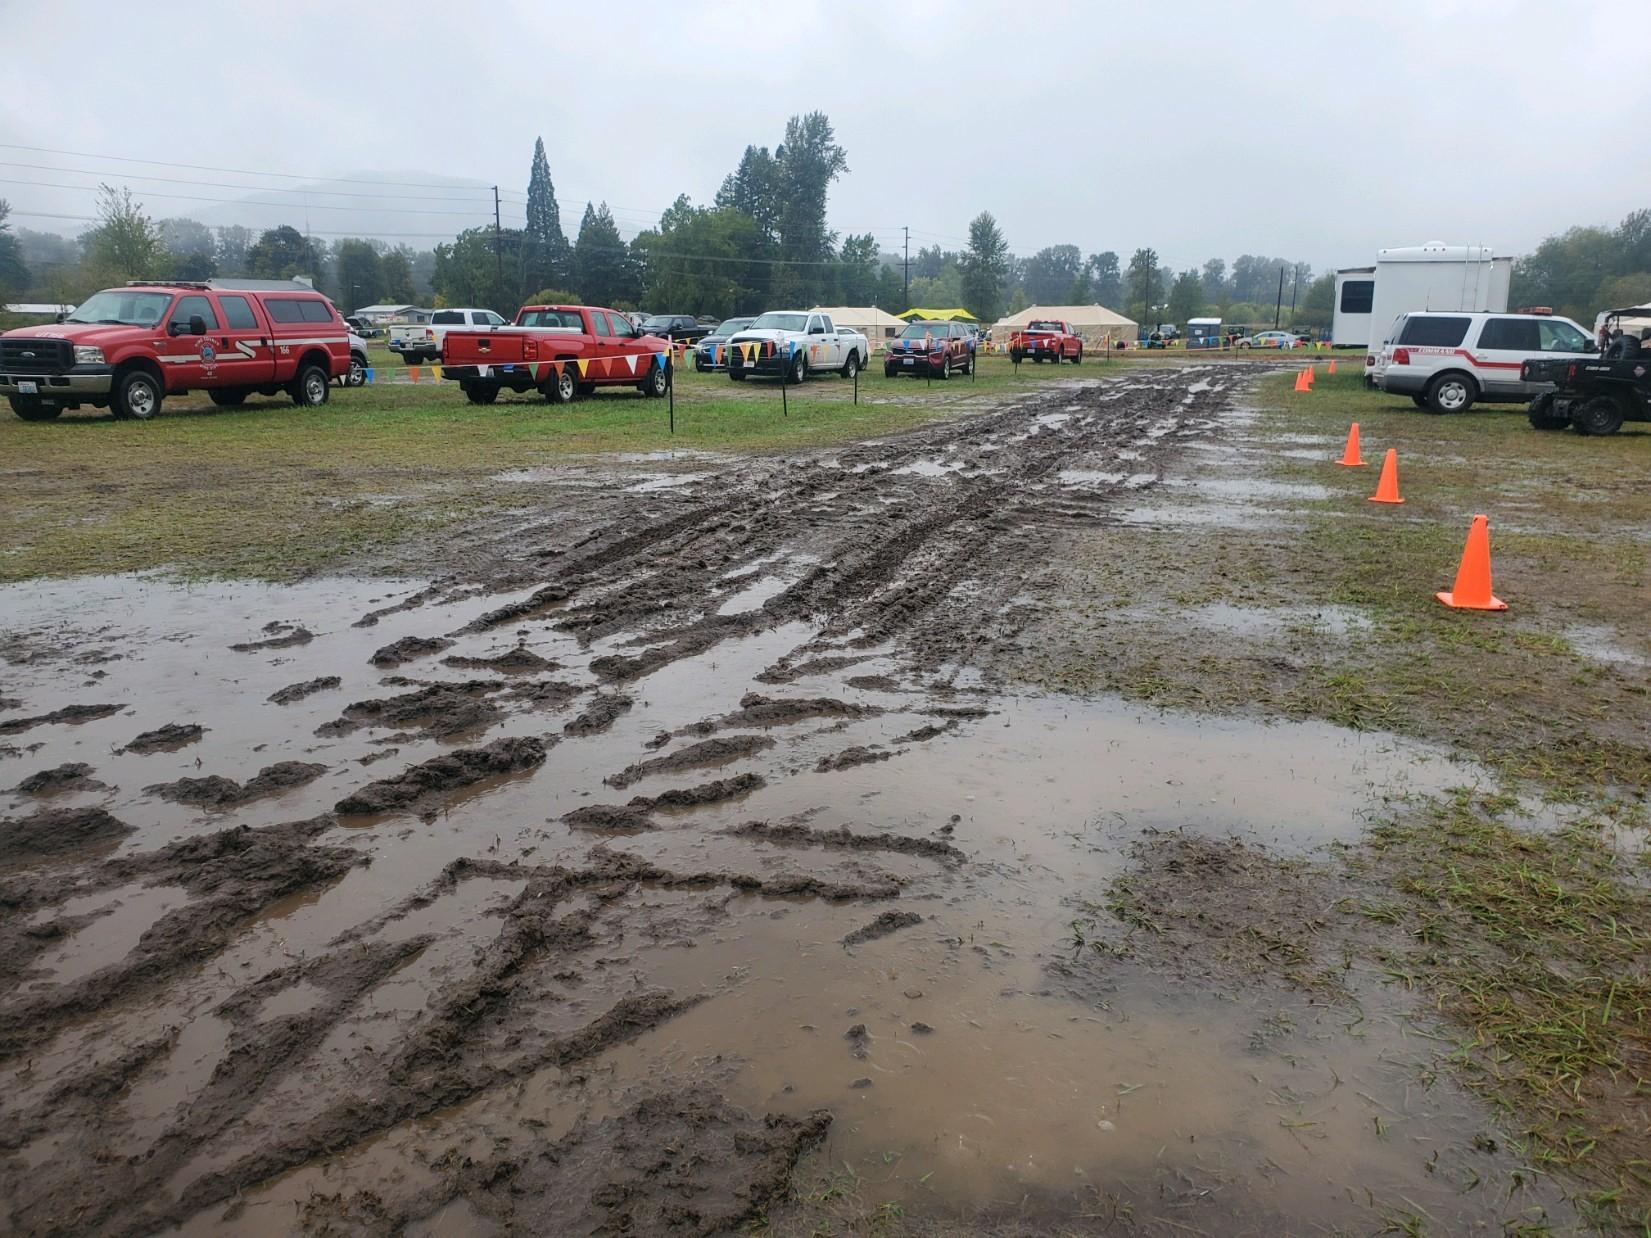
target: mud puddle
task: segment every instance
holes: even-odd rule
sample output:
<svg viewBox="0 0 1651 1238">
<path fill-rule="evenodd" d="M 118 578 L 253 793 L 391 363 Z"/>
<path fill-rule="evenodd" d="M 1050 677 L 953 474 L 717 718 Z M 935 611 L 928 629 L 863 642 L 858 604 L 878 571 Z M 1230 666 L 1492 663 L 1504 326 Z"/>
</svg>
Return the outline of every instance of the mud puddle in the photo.
<svg viewBox="0 0 1651 1238">
<path fill-rule="evenodd" d="M 1074 495 L 1047 481 L 1122 449 L 1161 474 L 1226 397 L 1167 373 L 1061 391 L 1063 420 L 1028 435 L 1025 405 L 835 453 L 742 464 L 692 493 L 627 494 L 620 478 L 508 544 L 472 547 L 486 578 L 182 588 L 151 579 L 87 580 L 0 591 L 15 626 L 4 719 L 108 702 L 119 713 L 28 728 L 0 780 L 81 763 L 92 781 L 49 802 L 99 807 L 126 829 L 89 850 L 24 856 L 0 871 L 0 966 L 11 981 L 0 1015 L 0 1185 L 9 1229 L 37 1233 L 494 1231 L 555 1226 L 646 1232 L 663 1217 L 713 1233 L 782 1207 L 791 1173 L 854 1165 L 865 1195 L 952 1229 L 1012 1219 L 1047 1228 L 1112 1207 L 1222 1227 L 1374 1226 L 1403 1199 L 1461 1225 L 1517 1216 L 1549 1196 L 1510 1195 L 1506 1154 L 1467 1155 L 1490 1116 L 1426 1068 L 1432 1054 L 1405 996 L 1355 973 L 1326 995 L 1261 975 L 1199 975 L 1167 962 L 1109 908 L 1169 839 L 1313 860 L 1400 796 L 1474 780 L 1477 772 L 1418 746 L 1314 724 L 1262 726 L 994 690 L 991 668 L 1055 530 L 1112 512 L 1119 486 Z M 216 775 L 242 788 L 283 760 L 325 766 L 319 776 L 216 811 L 144 790 Z M 927 477 L 897 471 L 923 460 L 969 460 L 990 448 L 1002 475 Z M 369 813 L 338 809 L 380 779 L 407 782 L 417 798 Z M 204 729 L 175 751 L 119 752 L 135 735 L 175 724 Z M 515 740 L 535 757 L 498 770 L 475 757 Z M 9 792 L 5 829 L 40 809 L 41 795 Z M 308 641 L 236 651 L 303 630 Z"/>
</svg>

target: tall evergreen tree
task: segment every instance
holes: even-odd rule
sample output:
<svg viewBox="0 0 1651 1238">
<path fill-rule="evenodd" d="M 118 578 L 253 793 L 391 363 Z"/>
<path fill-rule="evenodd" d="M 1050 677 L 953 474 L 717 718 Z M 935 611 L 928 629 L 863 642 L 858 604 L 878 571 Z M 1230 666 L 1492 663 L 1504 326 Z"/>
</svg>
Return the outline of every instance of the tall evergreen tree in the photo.
<svg viewBox="0 0 1651 1238">
<path fill-rule="evenodd" d="M 543 142 L 542 137 L 536 140 L 527 193 L 524 266 L 524 290 L 564 284 L 571 278 L 570 248 L 560 223 L 559 211 Z"/>
<path fill-rule="evenodd" d="M 965 307 L 984 322 L 991 323 L 1000 318 L 1005 302 L 1005 287 L 1010 265 L 1007 244 L 993 216 L 988 212 L 983 212 L 971 222 L 969 229 L 969 245 L 962 258 L 961 294 Z"/>
<path fill-rule="evenodd" d="M 631 299 L 634 294 L 634 282 L 631 276 L 629 251 L 619 232 L 606 202 L 599 205 L 587 204 L 573 251 L 573 263 L 576 286 L 584 300 L 597 305 L 612 305 L 617 302 Z"/>
</svg>

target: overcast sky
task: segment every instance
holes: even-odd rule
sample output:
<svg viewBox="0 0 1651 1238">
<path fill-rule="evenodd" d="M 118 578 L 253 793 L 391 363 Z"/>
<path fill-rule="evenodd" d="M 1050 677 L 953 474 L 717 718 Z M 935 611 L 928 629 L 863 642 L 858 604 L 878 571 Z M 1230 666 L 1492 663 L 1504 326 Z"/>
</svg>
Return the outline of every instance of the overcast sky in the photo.
<svg viewBox="0 0 1651 1238">
<path fill-rule="evenodd" d="M 543 135 L 570 237 L 587 198 L 607 199 L 627 236 L 652 223 L 680 191 L 706 204 L 747 143 L 775 145 L 789 115 L 818 108 L 830 116 L 850 167 L 831 195 L 831 223 L 898 249 L 902 224 L 919 243 L 960 248 L 973 215 L 992 210 L 1017 254 L 1068 241 L 1090 252 L 1150 245 L 1174 268 L 1246 252 L 1307 260 L 1318 268 L 1369 263 L 1380 246 L 1479 241 L 1513 254 L 1574 223 L 1610 223 L 1651 202 L 1651 72 L 1646 71 L 1644 10 L 1622 5 L 1391 2 L 1368 16 L 1322 0 L 1155 4 L 972 3 L 608 4 L 557 7 L 538 2 L 206 5 L 0 1 L 7 53 L 0 98 L 0 188 L 23 226 L 77 233 L 86 224 L 22 214 L 90 215 L 98 179 L 130 184 L 152 213 L 268 226 L 297 211 L 226 207 L 187 198 L 237 199 L 237 188 L 302 182 L 87 158 L 92 154 L 291 175 L 399 180 L 401 231 L 418 247 L 491 216 L 490 193 L 433 203 L 447 177 L 502 185 L 508 222 L 518 220 L 534 137 Z M 362 220 L 343 181 L 308 214 L 314 232 L 352 233 Z M 19 151 L 17 144 L 83 154 Z"/>
</svg>

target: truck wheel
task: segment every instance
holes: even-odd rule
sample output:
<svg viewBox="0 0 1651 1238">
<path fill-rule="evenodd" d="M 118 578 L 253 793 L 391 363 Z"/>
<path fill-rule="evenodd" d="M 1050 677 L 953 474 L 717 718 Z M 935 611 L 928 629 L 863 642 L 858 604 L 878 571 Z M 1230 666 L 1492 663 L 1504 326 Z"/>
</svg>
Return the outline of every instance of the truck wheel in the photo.
<svg viewBox="0 0 1651 1238">
<path fill-rule="evenodd" d="M 794 355 L 790 368 L 789 382 L 796 386 L 803 383 L 807 377 L 808 369 L 806 356 L 800 351 Z"/>
<path fill-rule="evenodd" d="M 54 419 L 63 411 L 61 405 L 45 403 L 37 398 L 22 396 L 13 396 L 8 398 L 12 411 L 21 419 L 28 421 L 44 421 Z"/>
<path fill-rule="evenodd" d="M 289 390 L 289 394 L 295 405 L 302 407 L 318 407 L 327 403 L 330 393 L 330 381 L 326 372 L 319 366 L 311 364 L 301 368 Z"/>
<path fill-rule="evenodd" d="M 1035 364 L 1043 365 L 1045 358 L 1041 353 L 1033 354 L 1033 360 Z"/>
<path fill-rule="evenodd" d="M 651 371 L 647 379 L 639 386 L 644 395 L 650 398 L 665 398 L 670 385 L 670 375 L 668 369 L 664 366 L 656 364 Z"/>
<path fill-rule="evenodd" d="M 731 367 L 728 372 L 731 381 L 744 381 L 747 376 L 743 369 L 735 369 Z"/>
<path fill-rule="evenodd" d="M 495 403 L 499 394 L 499 387 L 495 384 L 476 381 L 466 381 L 461 384 L 461 388 L 470 403 L 474 405 L 490 405 Z"/>
<path fill-rule="evenodd" d="M 366 385 L 366 374 L 367 364 L 363 359 L 352 353 L 349 369 L 345 381 L 345 385 L 351 387 L 360 387 Z"/>
<path fill-rule="evenodd" d="M 112 404 L 116 418 L 149 420 L 159 413 L 163 400 L 163 394 L 158 380 L 146 370 L 132 368 L 117 378 Z"/>
<path fill-rule="evenodd" d="M 1427 390 L 1427 405 L 1431 411 L 1442 414 L 1464 412 L 1472 405 L 1478 394 L 1475 382 L 1465 374 L 1451 372 L 1440 375 L 1433 379 Z"/>
<path fill-rule="evenodd" d="M 1551 392 L 1537 397 L 1528 406 L 1528 419 L 1532 427 L 1538 430 L 1557 430 L 1565 428 L 1570 422 L 1569 416 L 1559 414 L 1555 410 L 1555 398 Z"/>
<path fill-rule="evenodd" d="M 1429 407 L 1427 397 L 1420 394 L 1412 394 L 1410 398 L 1417 407 L 1425 410 Z"/>
<path fill-rule="evenodd" d="M 952 369 L 951 356 L 948 354 L 943 357 L 942 365 L 939 377 L 943 380 L 949 381 L 952 376 Z"/>
<path fill-rule="evenodd" d="M 211 389 L 208 393 L 209 397 L 216 407 L 238 407 L 244 404 L 245 399 L 249 393 L 244 387 Z"/>
<path fill-rule="evenodd" d="M 1083 360 L 1083 354 L 1081 345 L 1073 358 L 1073 364 L 1077 365 L 1081 365 Z"/>
<path fill-rule="evenodd" d="M 545 399 L 550 403 L 560 405 L 571 403 L 577 392 L 577 384 L 571 363 L 563 365 L 555 375 L 552 381 L 543 388 Z"/>
<path fill-rule="evenodd" d="M 1592 436 L 1613 434 L 1619 431 L 1625 418 L 1623 409 L 1616 399 L 1610 396 L 1597 396 L 1580 404 L 1573 412 L 1571 423 L 1579 433 Z"/>
<path fill-rule="evenodd" d="M 973 376 L 976 365 L 976 355 L 972 352 L 967 355 L 964 365 L 963 371 L 966 376 Z"/>
<path fill-rule="evenodd" d="M 852 379 L 856 377 L 860 369 L 858 349 L 850 351 L 840 372 L 842 377 L 846 379 Z"/>
</svg>

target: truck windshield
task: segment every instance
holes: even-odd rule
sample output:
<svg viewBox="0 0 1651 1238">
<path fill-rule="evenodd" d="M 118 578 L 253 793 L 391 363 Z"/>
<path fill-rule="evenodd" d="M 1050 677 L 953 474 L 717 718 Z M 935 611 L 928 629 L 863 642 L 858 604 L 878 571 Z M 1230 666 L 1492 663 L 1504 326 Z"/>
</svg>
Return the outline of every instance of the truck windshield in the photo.
<svg viewBox="0 0 1651 1238">
<path fill-rule="evenodd" d="M 792 332 L 804 332 L 808 315 L 802 313 L 770 312 L 758 316 L 751 325 L 752 330 L 772 330 Z"/>
<path fill-rule="evenodd" d="M 172 299 L 171 293 L 155 292 L 138 292 L 123 290 L 105 290 L 95 294 L 66 318 L 65 322 L 111 325 L 151 326 L 159 324 Z"/>
<path fill-rule="evenodd" d="M 674 325 L 675 319 L 670 316 L 654 315 L 644 320 L 642 327 L 643 333 L 652 333 L 662 331 L 667 331 Z"/>
<path fill-rule="evenodd" d="M 907 339 L 922 339 L 926 337 L 945 337 L 948 333 L 948 327 L 946 323 L 942 323 L 918 321 L 908 324 L 901 333 L 900 338 Z"/>
<path fill-rule="evenodd" d="M 745 318 L 736 318 L 723 321 L 712 334 L 721 337 L 726 337 L 751 325 L 752 320 Z"/>
</svg>

